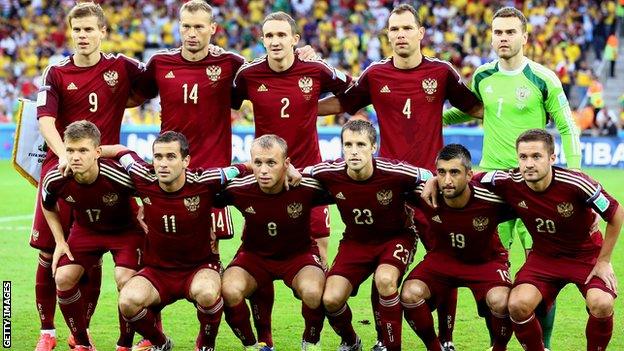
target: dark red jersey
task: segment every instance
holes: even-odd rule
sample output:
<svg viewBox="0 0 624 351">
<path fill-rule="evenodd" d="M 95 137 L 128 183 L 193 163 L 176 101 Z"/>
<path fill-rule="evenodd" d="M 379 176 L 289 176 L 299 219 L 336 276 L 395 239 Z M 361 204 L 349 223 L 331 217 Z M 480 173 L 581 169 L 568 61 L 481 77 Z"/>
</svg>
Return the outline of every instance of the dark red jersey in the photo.
<svg viewBox="0 0 624 351">
<path fill-rule="evenodd" d="M 173 130 L 184 134 L 189 141 L 191 158 L 190 167 L 223 167 L 230 164 L 232 147 L 231 138 L 231 105 L 232 87 L 234 76 L 244 61 L 243 57 L 227 51 L 217 56 L 209 55 L 200 61 L 188 61 L 182 57 L 180 48 L 155 53 L 148 62 L 145 73 L 136 85 L 136 92 L 146 98 L 152 98 L 159 94 L 161 109 L 161 131 Z"/>
<path fill-rule="evenodd" d="M 128 99 L 130 94 L 131 82 L 138 78 L 143 69 L 143 64 L 136 60 L 122 55 L 102 54 L 98 63 L 89 67 L 79 67 L 74 64 L 73 57 L 69 57 L 56 64 L 47 67 L 43 74 L 43 83 L 37 96 L 37 114 L 38 118 L 45 116 L 54 117 L 57 130 L 61 136 L 68 124 L 83 119 L 94 123 L 101 132 L 101 144 L 106 145 L 119 144 L 121 124 Z M 50 150 L 46 161 L 56 157 Z"/>
<path fill-rule="evenodd" d="M 328 162 L 317 164 L 311 168 L 311 173 L 331 195 L 339 210 L 342 220 L 346 225 L 344 238 L 361 242 L 382 242 L 398 235 L 406 234 L 412 225 L 412 218 L 405 205 L 408 193 L 413 191 L 419 183 L 429 178 L 431 174 L 428 170 L 412 166 L 401 162 L 379 158 L 375 158 L 373 175 L 368 179 L 363 181 L 353 180 L 347 173 L 347 167 L 345 161 Z"/>
<path fill-rule="evenodd" d="M 89 230 L 113 235 L 122 233 L 127 230 L 137 226 L 134 213 L 131 206 L 132 197 L 135 193 L 132 181 L 121 165 L 111 160 L 98 160 L 99 173 L 93 184 L 80 184 L 72 177 L 63 177 L 55 165 L 44 177 L 42 184 L 42 205 L 49 210 L 54 210 L 57 200 L 62 199 L 72 208 L 74 216 L 74 225 Z"/>
<path fill-rule="evenodd" d="M 443 147 L 442 124 L 442 116 L 444 101 L 449 100 L 452 105 L 466 112 L 480 102 L 462 81 L 460 76 L 448 62 L 424 56 L 421 64 L 411 69 L 399 69 L 394 67 L 392 58 L 385 59 L 370 65 L 340 99 L 341 104 L 347 112 L 353 114 L 367 105 L 372 104 L 377 114 L 380 131 L 380 157 L 404 160 L 414 165 L 433 170 L 437 152 Z"/>
<path fill-rule="evenodd" d="M 551 183 L 545 191 L 537 192 L 529 188 L 518 169 L 507 171 L 499 171 L 484 173 L 477 175 L 483 185 L 488 187 L 512 206 L 524 223 L 533 238 L 533 251 L 546 256 L 584 257 L 597 256 L 602 244 L 602 237 L 600 232 L 593 227 L 596 212 L 607 222 L 611 219 L 620 204 L 606 192 L 599 183 L 583 173 L 557 167 L 552 167 L 553 178 Z"/>
<path fill-rule="evenodd" d="M 293 163 L 298 167 L 311 166 L 321 161 L 316 124 L 318 115 L 318 101 L 321 94 L 329 92 L 339 95 L 345 91 L 349 85 L 351 79 L 322 61 L 302 61 L 296 58 L 293 64 L 288 70 L 281 72 L 275 72 L 269 66 L 265 56 L 241 67 L 234 80 L 237 105 L 246 99 L 251 101 L 253 105 L 256 138 L 265 134 L 275 134 L 285 139 L 289 147 L 289 155 Z"/>
</svg>

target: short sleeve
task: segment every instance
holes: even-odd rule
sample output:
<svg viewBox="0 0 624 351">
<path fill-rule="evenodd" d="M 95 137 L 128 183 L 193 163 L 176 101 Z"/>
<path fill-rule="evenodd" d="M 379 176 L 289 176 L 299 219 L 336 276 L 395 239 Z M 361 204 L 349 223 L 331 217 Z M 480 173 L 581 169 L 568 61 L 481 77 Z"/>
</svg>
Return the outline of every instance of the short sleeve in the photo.
<svg viewBox="0 0 624 351">
<path fill-rule="evenodd" d="M 371 104 L 371 100 L 369 86 L 368 72 L 365 71 L 355 82 L 355 83 L 346 90 L 344 94 L 338 96 L 341 105 L 346 112 L 353 115 L 359 110 Z"/>
<path fill-rule="evenodd" d="M 231 108 L 236 110 L 240 109 L 242 104 L 244 100 L 248 99 L 247 88 L 247 83 L 241 68 L 236 74 L 233 83 L 231 102 Z"/>
<path fill-rule="evenodd" d="M 58 114 L 58 109 L 60 101 L 59 85 L 56 78 L 56 69 L 50 65 L 44 72 L 42 80 L 43 80 L 38 92 L 36 104 L 37 108 L 37 118 L 48 116 L 56 118 Z"/>
<path fill-rule="evenodd" d="M 352 78 L 341 71 L 335 68 L 330 66 L 324 62 L 322 62 L 321 76 L 322 86 L 321 88 L 322 92 L 331 92 L 335 95 L 338 96 L 345 93 L 349 86 L 351 82 Z"/>
<path fill-rule="evenodd" d="M 449 64 L 447 78 L 447 93 L 446 95 L 451 104 L 455 107 L 465 112 L 469 111 L 480 104 L 479 100 L 473 92 L 466 86 L 458 72 Z"/>
<path fill-rule="evenodd" d="M 153 58 L 148 61 L 148 64 L 141 69 L 134 72 L 136 74 L 135 78 L 132 82 L 133 92 L 145 99 L 152 99 L 158 95 L 158 87 L 155 76 L 155 71 L 156 59 Z"/>
</svg>

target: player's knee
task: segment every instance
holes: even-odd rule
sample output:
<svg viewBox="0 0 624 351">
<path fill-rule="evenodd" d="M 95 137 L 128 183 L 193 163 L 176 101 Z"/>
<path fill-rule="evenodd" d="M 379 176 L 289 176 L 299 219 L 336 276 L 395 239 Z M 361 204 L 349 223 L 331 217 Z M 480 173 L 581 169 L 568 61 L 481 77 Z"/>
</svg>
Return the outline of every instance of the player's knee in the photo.
<svg viewBox="0 0 624 351">
<path fill-rule="evenodd" d="M 201 306 L 205 306 L 206 307 L 214 305 L 216 303 L 220 296 L 220 292 L 215 289 L 201 289 L 203 290 L 194 294 L 194 295 L 196 302 L 200 304 Z"/>
<path fill-rule="evenodd" d="M 613 314 L 613 310 L 614 302 L 613 298 L 610 294 L 606 293 L 600 294 L 595 294 L 587 298 L 587 304 L 590 314 L 598 318 L 604 318 L 609 316 Z"/>
<path fill-rule="evenodd" d="M 78 281 L 78 277 L 76 277 L 68 271 L 58 269 L 56 273 L 54 279 L 55 277 L 55 283 L 58 290 L 64 291 L 68 290 L 72 288 L 76 285 Z"/>
<path fill-rule="evenodd" d="M 509 298 L 508 306 L 509 312 L 512 318 L 517 321 L 523 321 L 527 319 L 534 311 L 528 300 L 522 298 L 518 296 L 513 296 Z"/>
<path fill-rule="evenodd" d="M 507 314 L 508 310 L 508 291 L 490 291 L 487 295 L 486 300 L 487 304 L 491 311 L 500 314 Z"/>
<path fill-rule="evenodd" d="M 132 276 L 132 274 L 127 274 L 129 275 L 118 275 L 116 278 L 117 291 L 118 289 L 119 293 L 125 285 Z"/>
<path fill-rule="evenodd" d="M 229 284 L 225 281 L 222 286 L 221 293 L 223 297 L 224 301 L 227 306 L 234 306 L 239 304 L 244 298 L 242 290 L 233 284 Z"/>
<path fill-rule="evenodd" d="M 125 288 L 120 291 L 118 305 L 121 312 L 124 317 L 129 318 L 134 317 L 143 307 L 142 302 L 143 300 L 139 294 L 131 289 Z"/>
<path fill-rule="evenodd" d="M 397 284 L 397 280 L 390 275 L 380 275 L 376 276 L 374 281 L 378 291 L 381 296 L 388 296 L 394 294 L 398 290 Z"/>
<path fill-rule="evenodd" d="M 313 309 L 318 307 L 321 302 L 323 294 L 323 288 L 317 284 L 306 284 L 299 289 L 299 295 L 302 301 L 309 307 Z"/>
<path fill-rule="evenodd" d="M 425 293 L 423 287 L 413 281 L 409 281 L 404 284 L 401 293 L 401 300 L 402 302 L 410 304 L 418 302 L 424 299 Z"/>
<path fill-rule="evenodd" d="M 345 304 L 346 300 L 345 298 L 334 292 L 330 291 L 325 291 L 322 298 L 323 303 L 327 311 L 331 312 L 335 312 L 337 311 Z"/>
</svg>

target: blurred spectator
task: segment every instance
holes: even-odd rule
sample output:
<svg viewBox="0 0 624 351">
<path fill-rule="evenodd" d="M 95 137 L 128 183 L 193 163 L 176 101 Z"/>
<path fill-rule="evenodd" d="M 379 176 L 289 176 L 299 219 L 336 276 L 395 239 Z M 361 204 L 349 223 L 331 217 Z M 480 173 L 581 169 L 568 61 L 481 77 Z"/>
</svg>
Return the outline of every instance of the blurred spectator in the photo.
<svg viewBox="0 0 624 351">
<path fill-rule="evenodd" d="M 618 39 L 615 34 L 612 34 L 608 37 L 604 52 L 603 59 L 609 63 L 609 77 L 614 78 L 615 76 L 615 65 L 617 58 L 618 43 Z"/>
<path fill-rule="evenodd" d="M 593 107 L 594 111 L 594 124 L 593 122 L 594 127 L 597 127 L 595 118 L 600 110 L 604 107 L 605 104 L 603 94 L 603 86 L 596 75 L 592 73 L 592 80 L 588 89 L 589 99 L 589 104 Z"/>
<path fill-rule="evenodd" d="M 215 44 L 238 52 L 249 60 L 265 54 L 260 40 L 261 22 L 265 15 L 274 11 L 284 11 L 292 13 L 301 30 L 302 43 L 310 44 L 332 65 L 357 76 L 372 62 L 388 56 L 391 52 L 386 35 L 385 28 L 389 14 L 396 1 L 382 0 L 271 0 L 218 0 L 210 2 L 214 7 L 214 16 L 219 27 L 213 39 Z M 578 0 L 514 1 L 529 19 L 529 40 L 526 51 L 528 57 L 547 66 L 558 73 L 568 93 L 579 91 L 581 99 L 589 86 L 587 77 L 588 67 L 586 51 L 594 49 L 599 57 L 603 53 L 608 35 L 614 31 L 616 17 L 621 15 L 621 9 L 616 10 L 616 1 Z M 71 53 L 68 28 L 64 17 L 75 1 L 34 1 L 27 7 L 23 1 L 0 0 L 0 101 L 6 106 L 13 106 L 17 95 L 33 98 L 43 69 L 49 64 L 57 62 Z M 425 0 L 418 2 L 417 11 L 426 31 L 422 49 L 424 54 L 449 61 L 456 65 L 464 78 L 469 80 L 476 67 L 495 58 L 490 45 L 491 33 L 488 25 L 495 10 L 510 2 L 502 0 L 479 1 L 457 0 Z M 156 50 L 179 46 L 177 14 L 179 2 L 168 0 L 118 0 L 100 1 L 108 17 L 108 36 L 102 47 L 105 52 L 118 52 L 145 61 Z M 149 106 L 128 113 L 127 123 L 156 123 L 158 107 Z M 232 113 L 236 124 L 249 124 L 252 112 Z M 339 124 L 343 118 L 320 119 L 318 123 Z"/>
<path fill-rule="evenodd" d="M 600 111 L 596 117 L 597 129 L 597 135 L 602 136 L 616 136 L 618 132 L 619 124 L 618 118 L 616 112 L 610 109 L 605 105 Z"/>
</svg>

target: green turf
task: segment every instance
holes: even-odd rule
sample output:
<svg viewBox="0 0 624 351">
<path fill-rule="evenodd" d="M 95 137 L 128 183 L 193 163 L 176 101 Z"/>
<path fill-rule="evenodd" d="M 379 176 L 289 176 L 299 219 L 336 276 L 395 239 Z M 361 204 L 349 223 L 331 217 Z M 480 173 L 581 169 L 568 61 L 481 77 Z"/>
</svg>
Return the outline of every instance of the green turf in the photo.
<svg viewBox="0 0 624 351">
<path fill-rule="evenodd" d="M 34 303 L 34 275 L 37 259 L 37 252 L 28 246 L 30 219 L 10 219 L 11 216 L 22 216 L 32 214 L 35 189 L 18 175 L 7 161 L 0 161 L 0 174 L 0 211 L 0 279 L 12 281 L 12 350 L 32 350 L 36 342 L 39 324 Z M 553 350 L 585 350 L 585 325 L 587 316 L 582 299 L 575 287 L 569 285 L 560 295 L 553 339 Z M 303 322 L 300 313 L 300 304 L 281 283 L 276 282 L 277 299 L 273 315 L 274 339 L 278 350 L 295 350 L 299 348 Z M 110 257 L 106 255 L 102 292 L 99 304 L 93 319 L 91 330 L 99 350 L 113 350 L 117 335 L 116 294 Z M 477 317 L 475 304 L 469 291 L 461 288 L 454 339 L 458 350 L 485 350 L 489 342 L 483 321 Z M 163 317 L 165 330 L 175 341 L 177 350 L 192 350 L 198 327 L 193 306 L 184 300 L 164 309 Z M 375 338 L 369 301 L 370 280 L 360 290 L 359 296 L 351 299 L 349 303 L 354 313 L 354 325 L 357 333 L 363 338 L 365 349 L 370 349 Z M 620 202 L 624 202 L 624 186 L 621 182 L 622 170 L 587 170 L 607 188 Z M 610 350 L 624 350 L 622 301 L 616 303 L 616 324 L 613 338 L 610 345 Z M 217 342 L 219 350 L 240 350 L 240 344 L 223 320 Z M 329 256 L 333 257 L 343 226 L 334 208 L 332 212 L 332 233 Z M 339 340 L 326 322 L 322 336 L 323 350 L 335 350 Z M 404 350 L 425 350 L 408 326 L 404 325 Z M 613 263 L 620 281 L 624 281 L 624 249 L 620 243 L 614 252 Z M 239 244 L 237 239 L 221 243 L 223 261 L 228 263 Z M 58 337 L 64 342 L 68 332 L 61 314 L 57 309 L 56 321 Z M 517 244 L 512 251 L 512 264 L 514 273 L 524 260 Z M 508 349 L 518 351 L 522 348 L 513 338 Z M 239 234 L 241 225 L 240 215 L 236 215 L 235 223 Z M 422 256 L 422 248 L 419 246 L 418 262 Z M 62 342 L 57 349 L 67 349 Z"/>
</svg>

